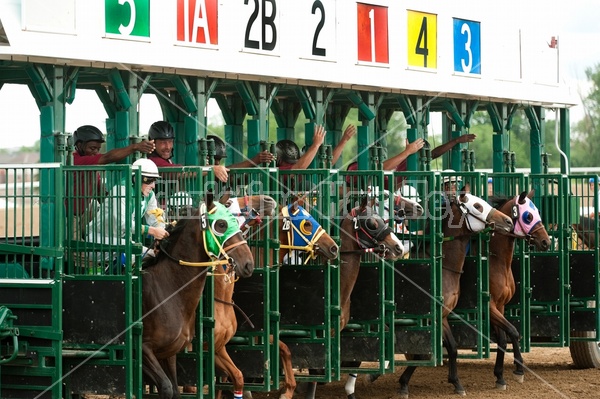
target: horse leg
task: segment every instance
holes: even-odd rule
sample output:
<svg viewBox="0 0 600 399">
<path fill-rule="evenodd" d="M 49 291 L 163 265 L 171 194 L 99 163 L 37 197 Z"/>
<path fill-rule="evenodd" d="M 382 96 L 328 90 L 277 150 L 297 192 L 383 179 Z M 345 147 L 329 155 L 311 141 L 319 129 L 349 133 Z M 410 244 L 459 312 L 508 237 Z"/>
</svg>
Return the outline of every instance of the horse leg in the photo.
<svg viewBox="0 0 600 399">
<path fill-rule="evenodd" d="M 230 357 L 225 348 L 223 347 L 215 352 L 215 366 L 227 374 L 233 385 L 233 399 L 242 399 L 243 395 L 244 379 L 242 373 L 233 362 Z"/>
<path fill-rule="evenodd" d="M 462 396 L 467 395 L 459 380 L 457 369 L 457 362 L 458 352 L 457 345 L 451 332 L 449 323 L 448 323 L 447 319 L 443 319 L 443 327 L 444 345 L 448 353 L 448 361 L 449 367 L 448 378 L 448 382 L 453 384 L 455 388 L 455 393 Z"/>
<path fill-rule="evenodd" d="M 408 366 L 401 375 L 399 379 L 400 388 L 399 393 L 401 399 L 408 399 L 409 395 L 409 382 L 411 378 L 417 367 L 418 366 Z M 415 360 L 417 357 L 415 355 Z"/>
<path fill-rule="evenodd" d="M 520 337 L 519 333 L 515 326 L 504 317 L 503 312 L 495 307 L 490 307 L 490 323 L 494 326 L 498 341 L 498 348 L 494 372 L 497 379 L 496 384 L 496 388 L 501 390 L 506 389 L 506 383 L 503 377 L 503 366 L 505 354 L 507 347 L 507 336 L 512 341 L 514 360 L 516 368 L 514 372 L 515 377 L 518 382 L 522 383 L 524 379 L 523 359 L 520 351 L 520 347 L 519 343 Z"/>
<path fill-rule="evenodd" d="M 158 390 L 158 395 L 159 399 L 172 399 L 174 396 L 174 388 L 169 378 L 166 374 L 163 368 L 151 349 L 146 344 L 142 344 L 142 370 L 153 382 L 156 386 Z M 176 397 L 179 397 L 178 392 Z"/>
<path fill-rule="evenodd" d="M 288 346 L 281 341 L 279 341 L 279 351 L 281 362 L 285 376 L 285 380 L 284 385 L 281 392 L 280 399 L 292 399 L 296 388 L 296 382 L 292 365 L 291 356 L 291 352 Z M 271 341 L 274 339 L 271 335 Z"/>
<path fill-rule="evenodd" d="M 496 378 L 496 389 L 501 390 L 506 390 L 506 381 L 504 380 L 503 373 L 505 354 L 507 348 L 507 344 L 506 335 L 504 331 L 501 327 L 495 326 L 494 327 L 497 339 L 497 346 L 496 359 L 494 369 L 494 374 Z"/>
</svg>

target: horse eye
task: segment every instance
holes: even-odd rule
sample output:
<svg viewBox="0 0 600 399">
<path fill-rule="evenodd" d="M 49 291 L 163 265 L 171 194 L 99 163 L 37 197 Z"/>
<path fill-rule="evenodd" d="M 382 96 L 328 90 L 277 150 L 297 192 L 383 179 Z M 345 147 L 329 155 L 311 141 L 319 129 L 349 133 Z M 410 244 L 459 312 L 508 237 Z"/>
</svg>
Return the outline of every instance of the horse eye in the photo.
<svg viewBox="0 0 600 399">
<path fill-rule="evenodd" d="M 480 212 L 483 212 L 483 207 L 480 203 L 476 203 L 474 206 L 474 208 Z"/>
<path fill-rule="evenodd" d="M 305 235 L 309 235 L 312 233 L 313 225 L 312 227 L 312 222 L 309 220 L 303 220 L 300 224 L 300 231 Z"/>
<path fill-rule="evenodd" d="M 213 228 L 213 232 L 218 236 L 222 236 L 226 231 L 228 227 L 228 222 L 222 219 L 218 220 L 214 221 L 212 226 Z"/>
<path fill-rule="evenodd" d="M 528 224 L 532 222 L 533 220 L 533 215 L 529 212 L 525 212 L 523 216 L 524 221 Z"/>
<path fill-rule="evenodd" d="M 376 220 L 372 218 L 368 218 L 366 222 L 366 227 L 370 230 L 376 230 L 378 226 L 377 222 Z"/>
</svg>

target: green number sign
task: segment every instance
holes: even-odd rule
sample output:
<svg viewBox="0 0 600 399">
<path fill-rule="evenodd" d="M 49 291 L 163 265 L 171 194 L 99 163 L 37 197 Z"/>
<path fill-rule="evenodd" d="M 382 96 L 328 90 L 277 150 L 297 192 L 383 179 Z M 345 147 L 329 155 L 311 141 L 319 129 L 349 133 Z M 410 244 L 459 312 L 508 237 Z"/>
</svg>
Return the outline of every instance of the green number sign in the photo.
<svg viewBox="0 0 600 399">
<path fill-rule="evenodd" d="M 123 36 L 150 37 L 150 0 L 105 0 L 105 29 L 107 34 Z"/>
</svg>

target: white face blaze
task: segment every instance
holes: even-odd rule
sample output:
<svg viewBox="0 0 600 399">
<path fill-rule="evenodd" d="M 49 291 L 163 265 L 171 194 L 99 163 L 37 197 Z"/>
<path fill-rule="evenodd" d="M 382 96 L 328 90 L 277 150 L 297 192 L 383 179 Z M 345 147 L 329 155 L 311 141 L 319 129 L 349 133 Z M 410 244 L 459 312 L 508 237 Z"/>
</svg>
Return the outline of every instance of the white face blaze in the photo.
<svg viewBox="0 0 600 399">
<path fill-rule="evenodd" d="M 469 193 L 464 193 L 459 196 L 459 203 L 468 211 L 466 215 L 467 223 L 467 227 L 473 232 L 479 232 L 485 229 L 487 220 L 491 212 L 494 208 L 481 198 Z"/>
</svg>

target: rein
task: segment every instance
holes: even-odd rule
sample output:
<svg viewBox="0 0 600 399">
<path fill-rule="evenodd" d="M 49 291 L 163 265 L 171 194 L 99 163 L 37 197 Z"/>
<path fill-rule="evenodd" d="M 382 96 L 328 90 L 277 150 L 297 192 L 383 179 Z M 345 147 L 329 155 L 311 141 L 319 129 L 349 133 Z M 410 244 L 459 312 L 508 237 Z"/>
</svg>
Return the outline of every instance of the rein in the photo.
<svg viewBox="0 0 600 399">
<path fill-rule="evenodd" d="M 489 232 L 493 232 L 495 227 L 493 223 L 490 223 L 486 220 L 480 217 L 469 212 L 469 210 L 464 206 L 454 201 L 449 204 L 453 204 L 457 206 L 463 215 L 465 215 L 465 220 L 467 224 L 467 228 L 471 231 L 468 233 L 455 236 L 449 236 L 443 237 L 442 241 L 445 242 L 452 241 L 459 238 L 468 237 L 482 233 L 484 234 Z M 478 232 L 474 232 L 470 224 L 469 220 L 467 216 L 471 216 L 484 223 L 488 227 Z M 495 211 L 495 209 L 492 210 Z"/>
<path fill-rule="evenodd" d="M 297 250 L 307 252 L 309 255 L 304 262 L 304 264 L 307 264 L 309 260 L 317 258 L 318 241 L 325 231 L 320 224 L 310 241 L 305 236 L 291 221 L 291 216 L 289 215 L 288 208 L 285 206 L 280 209 L 284 218 L 289 218 L 291 228 L 287 232 L 288 243 L 292 243 L 293 244 L 280 244 L 280 249 L 287 249 L 291 253 L 292 250 Z M 303 246 L 294 245 L 293 242 L 293 230 L 304 240 L 307 245 Z"/>
</svg>

